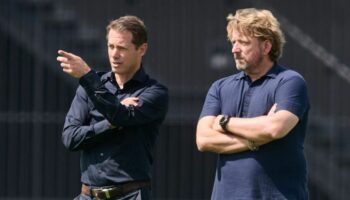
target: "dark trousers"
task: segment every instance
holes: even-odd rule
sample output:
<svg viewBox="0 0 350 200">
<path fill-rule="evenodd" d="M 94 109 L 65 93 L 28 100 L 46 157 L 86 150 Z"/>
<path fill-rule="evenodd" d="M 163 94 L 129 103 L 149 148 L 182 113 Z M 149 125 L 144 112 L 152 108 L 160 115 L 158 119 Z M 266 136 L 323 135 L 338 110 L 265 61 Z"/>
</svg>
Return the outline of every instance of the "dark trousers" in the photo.
<svg viewBox="0 0 350 200">
<path fill-rule="evenodd" d="M 151 189 L 149 188 L 142 188 L 126 194 L 122 196 L 119 196 L 114 198 L 106 199 L 109 200 L 151 200 Z M 91 197 L 84 194 L 81 194 L 79 195 L 72 200 L 100 200 L 95 197 Z"/>
</svg>

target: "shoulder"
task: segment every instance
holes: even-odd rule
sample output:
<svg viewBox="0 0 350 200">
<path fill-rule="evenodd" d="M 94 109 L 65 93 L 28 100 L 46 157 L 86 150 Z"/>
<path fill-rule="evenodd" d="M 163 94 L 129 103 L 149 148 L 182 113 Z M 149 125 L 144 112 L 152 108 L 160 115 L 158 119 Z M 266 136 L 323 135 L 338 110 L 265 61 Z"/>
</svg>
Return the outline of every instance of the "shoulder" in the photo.
<svg viewBox="0 0 350 200">
<path fill-rule="evenodd" d="M 166 86 L 156 79 L 152 77 L 148 74 L 144 72 L 144 73 L 141 79 L 142 85 L 143 83 L 145 87 L 149 89 L 154 89 L 161 90 L 167 93 L 168 92 L 168 88 Z"/>
<path fill-rule="evenodd" d="M 163 84 L 157 80 L 152 78 L 149 78 L 146 84 L 146 85 L 150 87 L 154 87 L 162 89 L 168 91 L 168 88 Z"/>
<path fill-rule="evenodd" d="M 242 76 L 244 76 L 243 72 L 239 72 L 241 73 L 238 73 L 219 79 L 212 83 L 211 87 L 220 88 L 225 87 L 223 86 L 234 84 L 240 81 L 238 80 L 241 80 Z"/>
<path fill-rule="evenodd" d="M 161 83 L 159 82 L 155 79 L 149 79 L 148 83 L 146 87 L 146 93 L 153 94 L 151 95 L 158 99 L 164 102 L 168 102 L 169 96 L 169 92 L 167 87 Z"/>
<path fill-rule="evenodd" d="M 304 79 L 304 77 L 298 72 L 290 68 L 284 67 L 286 66 L 278 65 L 277 64 L 278 70 L 278 76 L 282 78 L 297 78 Z"/>
<path fill-rule="evenodd" d="M 138 89 L 137 94 L 143 97 L 151 98 L 153 99 L 157 99 L 160 101 L 162 101 L 167 102 L 169 97 L 168 90 L 168 88 L 157 80 L 149 77 L 148 75 L 147 78 L 142 81 L 142 86 Z"/>
<path fill-rule="evenodd" d="M 143 66 L 141 66 L 141 67 L 134 75 L 132 79 L 142 85 L 143 88 L 148 89 L 156 88 L 161 90 L 168 91 L 167 87 L 163 84 L 159 82 L 156 78 L 152 77 L 148 74 Z"/>
<path fill-rule="evenodd" d="M 279 65 L 278 64 L 278 68 L 275 79 L 281 84 L 287 83 L 294 83 L 300 85 L 298 84 L 306 85 L 306 81 L 302 75 L 298 72 L 292 69 Z"/>
<path fill-rule="evenodd" d="M 231 76 L 224 77 L 213 82 L 208 90 L 207 94 L 207 98 L 213 97 L 212 98 L 216 99 L 220 98 L 220 96 L 224 97 L 231 94 L 230 90 L 231 91 L 234 90 L 238 87 L 239 87 L 241 80 L 243 80 L 244 73 L 243 72 L 239 72 L 241 73 L 231 75 Z"/>
</svg>

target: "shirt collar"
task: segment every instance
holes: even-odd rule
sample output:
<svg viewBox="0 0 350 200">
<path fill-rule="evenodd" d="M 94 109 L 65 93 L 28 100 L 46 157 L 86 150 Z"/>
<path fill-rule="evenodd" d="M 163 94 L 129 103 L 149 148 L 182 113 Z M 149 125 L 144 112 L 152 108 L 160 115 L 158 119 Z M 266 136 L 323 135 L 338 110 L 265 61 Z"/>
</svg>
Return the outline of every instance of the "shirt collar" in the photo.
<svg viewBox="0 0 350 200">
<path fill-rule="evenodd" d="M 263 76 L 266 76 L 271 78 L 275 78 L 279 73 L 282 69 L 282 67 L 280 65 L 276 64 L 274 64 L 272 68 Z"/>
<path fill-rule="evenodd" d="M 274 64 L 270 70 L 264 75 L 260 78 L 266 77 L 275 78 L 277 75 L 281 70 L 281 66 L 277 64 Z M 236 80 L 237 79 L 245 79 L 247 76 L 245 72 L 241 71 L 237 76 Z"/>
<path fill-rule="evenodd" d="M 148 76 L 145 71 L 143 67 L 141 66 L 140 68 L 134 75 L 131 79 L 133 81 L 137 81 L 141 83 L 145 82 L 148 78 Z"/>
<path fill-rule="evenodd" d="M 148 76 L 145 71 L 143 67 L 141 66 L 140 68 L 128 82 L 136 81 L 142 83 L 148 80 Z M 102 76 L 102 81 L 104 82 L 109 80 L 114 83 L 116 83 L 115 77 L 113 72 L 111 71 Z"/>
</svg>

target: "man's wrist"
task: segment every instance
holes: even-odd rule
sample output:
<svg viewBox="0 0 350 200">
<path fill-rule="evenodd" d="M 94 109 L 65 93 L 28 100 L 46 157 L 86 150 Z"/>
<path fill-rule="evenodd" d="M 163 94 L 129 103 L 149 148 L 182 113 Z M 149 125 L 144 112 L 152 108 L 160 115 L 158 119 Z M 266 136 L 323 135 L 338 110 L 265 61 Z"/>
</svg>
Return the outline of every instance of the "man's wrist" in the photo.
<svg viewBox="0 0 350 200">
<path fill-rule="evenodd" d="M 100 77 L 94 70 L 90 70 L 90 71 L 81 77 L 79 79 L 79 83 L 84 89 L 94 91 L 101 87 L 101 83 Z"/>
<path fill-rule="evenodd" d="M 230 119 L 231 118 L 227 115 L 223 115 L 219 121 L 219 123 L 222 129 L 226 132 L 228 132 L 227 125 Z"/>
</svg>

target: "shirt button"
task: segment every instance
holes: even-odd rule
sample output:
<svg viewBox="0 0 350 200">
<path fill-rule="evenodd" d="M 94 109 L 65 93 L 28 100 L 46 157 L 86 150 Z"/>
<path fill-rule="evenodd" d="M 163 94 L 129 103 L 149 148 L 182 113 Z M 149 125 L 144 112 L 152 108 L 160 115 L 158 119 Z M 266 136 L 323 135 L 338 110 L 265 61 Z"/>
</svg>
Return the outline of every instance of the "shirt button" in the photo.
<svg viewBox="0 0 350 200">
<path fill-rule="evenodd" d="M 102 153 L 100 153 L 100 156 L 103 157 L 105 155 Z"/>
</svg>

